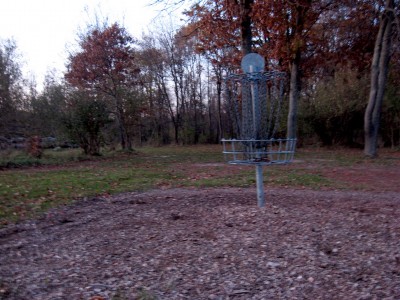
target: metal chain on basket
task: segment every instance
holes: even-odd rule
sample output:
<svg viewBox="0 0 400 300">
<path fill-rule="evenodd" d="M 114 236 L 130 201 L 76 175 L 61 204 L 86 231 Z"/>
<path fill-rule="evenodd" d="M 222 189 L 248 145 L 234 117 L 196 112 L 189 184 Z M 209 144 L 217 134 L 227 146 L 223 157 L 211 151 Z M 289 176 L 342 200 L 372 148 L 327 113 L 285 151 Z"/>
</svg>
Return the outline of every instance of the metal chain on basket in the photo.
<svg viewBox="0 0 400 300">
<path fill-rule="evenodd" d="M 233 75 L 228 76 L 226 80 L 226 93 L 231 113 L 234 117 L 234 126 L 238 140 L 267 140 L 274 139 L 276 134 L 279 129 L 279 124 L 281 112 L 281 105 L 284 94 L 284 74 L 280 72 L 272 71 L 261 73 Z"/>
</svg>

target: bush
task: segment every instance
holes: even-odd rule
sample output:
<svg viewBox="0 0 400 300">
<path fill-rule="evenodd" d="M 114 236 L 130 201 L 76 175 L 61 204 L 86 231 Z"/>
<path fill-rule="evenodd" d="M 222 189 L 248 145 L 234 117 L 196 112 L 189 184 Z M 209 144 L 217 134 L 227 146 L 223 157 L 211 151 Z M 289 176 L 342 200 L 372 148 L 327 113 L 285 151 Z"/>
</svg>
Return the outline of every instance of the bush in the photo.
<svg viewBox="0 0 400 300">
<path fill-rule="evenodd" d="M 73 105 L 65 116 L 64 121 L 70 138 L 77 142 L 83 150 L 86 155 L 100 155 L 100 148 L 102 140 L 102 129 L 110 120 L 108 116 L 107 108 L 104 102 L 84 97 L 84 95 L 80 93 L 75 96 Z"/>
<path fill-rule="evenodd" d="M 367 76 L 360 77 L 359 74 L 351 70 L 342 70 L 335 73 L 333 77 L 326 80 L 322 80 L 316 84 L 312 96 L 303 103 L 300 110 L 300 118 L 304 128 L 308 128 L 309 135 L 315 135 L 319 138 L 323 145 L 332 145 L 361 146 L 363 142 L 363 121 L 364 113 L 368 97 L 368 80 Z"/>
<path fill-rule="evenodd" d="M 27 142 L 27 145 L 26 150 L 28 153 L 30 155 L 35 158 L 41 159 L 40 158 L 42 157 L 43 151 L 41 147 L 41 139 L 38 137 L 40 136 L 34 136 L 30 138 L 29 138 Z"/>
</svg>

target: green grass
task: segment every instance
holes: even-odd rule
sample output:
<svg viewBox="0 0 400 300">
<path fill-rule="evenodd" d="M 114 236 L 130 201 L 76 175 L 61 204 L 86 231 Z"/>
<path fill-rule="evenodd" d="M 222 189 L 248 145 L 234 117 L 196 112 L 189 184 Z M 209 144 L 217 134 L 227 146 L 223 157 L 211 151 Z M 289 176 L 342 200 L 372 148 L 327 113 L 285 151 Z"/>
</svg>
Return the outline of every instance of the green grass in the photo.
<svg viewBox="0 0 400 300">
<path fill-rule="evenodd" d="M 36 216 L 52 207 L 70 203 L 77 199 L 99 196 L 104 197 L 117 193 L 131 191 L 144 191 L 149 189 L 171 187 L 222 187 L 226 186 L 245 187 L 255 186 L 255 172 L 252 166 L 231 166 L 224 163 L 221 146 L 215 146 L 167 147 L 147 147 L 138 149 L 136 153 L 110 152 L 95 158 L 85 157 L 78 150 L 46 151 L 41 159 L 36 162 L 22 153 L 13 152 L 1 157 L 2 167 L 6 161 L 13 166 L 19 166 L 19 168 L 7 168 L 0 171 L 0 226 L 9 222 Z M 361 151 L 314 149 L 300 149 L 296 155 L 296 162 L 290 165 L 265 167 L 264 172 L 265 185 L 272 186 L 304 187 L 314 189 L 328 188 L 333 189 L 352 188 L 345 183 L 325 177 L 323 170 L 339 167 L 353 166 L 358 164 L 383 166 L 400 162 L 398 152 L 386 152 L 383 157 L 373 161 L 363 159 Z M 32 163 L 22 163 L 24 157 Z M 41 167 L 31 167 L 37 164 Z"/>
<path fill-rule="evenodd" d="M 128 191 L 137 191 L 155 188 L 163 184 L 179 185 L 181 179 L 179 174 L 170 169 L 171 164 L 178 163 L 190 164 L 197 159 L 202 162 L 213 161 L 219 157 L 219 151 L 210 151 L 210 147 L 164 147 L 162 148 L 143 148 L 137 153 L 131 153 L 117 152 L 100 157 L 93 158 L 83 157 L 75 150 L 58 153 L 46 152 L 39 164 L 42 168 L 31 168 L 33 163 L 18 164 L 20 157 L 25 157 L 23 153 L 8 155 L 8 159 L 12 158 L 12 167 L 17 166 L 26 168 L 11 168 L 0 171 L 0 222 L 5 223 L 32 216 L 58 205 L 69 203 L 75 199 L 86 197 L 103 196 Z"/>
</svg>

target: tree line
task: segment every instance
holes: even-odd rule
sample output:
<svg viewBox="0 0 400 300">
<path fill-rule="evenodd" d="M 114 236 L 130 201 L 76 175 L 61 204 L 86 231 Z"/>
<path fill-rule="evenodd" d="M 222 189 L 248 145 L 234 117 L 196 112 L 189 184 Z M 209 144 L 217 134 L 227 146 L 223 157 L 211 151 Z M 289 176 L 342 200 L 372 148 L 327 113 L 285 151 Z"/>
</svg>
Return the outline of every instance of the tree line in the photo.
<svg viewBox="0 0 400 300">
<path fill-rule="evenodd" d="M 377 1 L 323 0 L 271 1 L 249 0 L 195 0 L 186 12 L 187 23 L 176 30 L 164 28 L 135 39 L 124 27 L 117 23 L 90 26 L 80 35 L 77 49 L 69 55 L 66 72 L 61 80 L 48 74 L 42 91 L 37 92 L 33 84 L 23 79 L 17 53 L 17 47 L 12 40 L 2 41 L 0 49 L 0 138 L 23 136 L 55 137 L 60 140 L 68 140 L 79 145 L 87 154 L 98 155 L 104 145 L 130 150 L 137 146 L 149 143 L 158 145 L 171 144 L 218 143 L 222 137 L 234 137 L 233 122 L 224 91 L 224 80 L 228 74 L 240 72 L 240 60 L 245 53 L 256 52 L 266 57 L 267 69 L 276 69 L 286 72 L 286 108 L 288 121 L 281 129 L 290 137 L 297 136 L 299 145 L 312 144 L 364 147 L 366 155 L 375 156 L 377 146 L 400 147 L 400 68 L 398 38 L 399 2 L 393 0 Z"/>
</svg>

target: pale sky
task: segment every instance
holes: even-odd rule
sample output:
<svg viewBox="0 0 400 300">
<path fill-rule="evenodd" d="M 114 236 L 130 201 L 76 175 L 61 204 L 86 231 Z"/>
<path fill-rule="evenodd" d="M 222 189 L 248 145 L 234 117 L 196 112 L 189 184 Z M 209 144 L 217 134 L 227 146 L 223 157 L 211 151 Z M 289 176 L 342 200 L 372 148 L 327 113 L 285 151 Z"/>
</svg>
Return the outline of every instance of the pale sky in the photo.
<svg viewBox="0 0 400 300">
<path fill-rule="evenodd" d="M 0 0 L 0 39 L 13 38 L 16 42 L 25 64 L 23 69 L 25 78 L 34 73 L 39 87 L 47 71 L 54 68 L 60 72 L 63 72 L 67 56 L 66 47 L 75 43 L 79 28 L 85 28 L 87 23 L 93 23 L 95 14 L 108 19 L 109 23 L 117 22 L 124 26 L 134 37 L 140 38 L 143 31 L 145 31 L 161 17 L 160 11 L 161 7 L 149 6 L 154 0 Z"/>
</svg>

